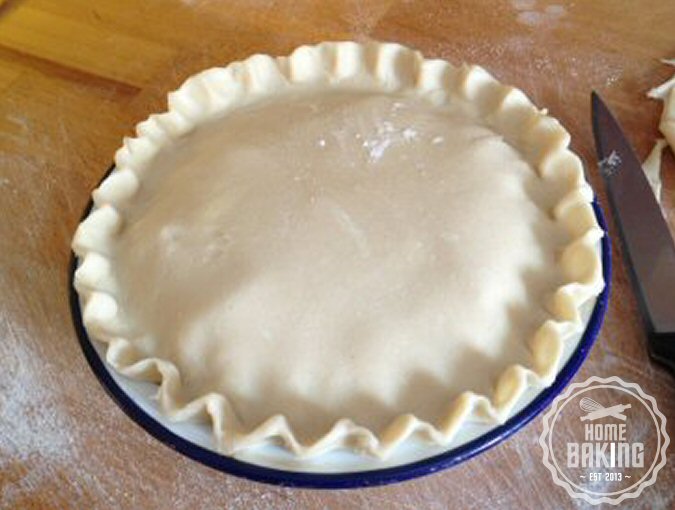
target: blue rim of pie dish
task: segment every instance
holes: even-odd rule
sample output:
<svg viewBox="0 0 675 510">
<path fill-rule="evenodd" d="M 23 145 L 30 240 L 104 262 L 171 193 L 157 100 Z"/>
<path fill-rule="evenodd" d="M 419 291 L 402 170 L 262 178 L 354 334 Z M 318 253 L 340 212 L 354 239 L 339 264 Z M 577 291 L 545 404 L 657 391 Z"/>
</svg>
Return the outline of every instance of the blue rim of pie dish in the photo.
<svg viewBox="0 0 675 510">
<path fill-rule="evenodd" d="M 585 331 L 578 345 L 556 378 L 552 385 L 540 392 L 533 401 L 503 424 L 471 441 L 436 455 L 417 461 L 393 467 L 372 470 L 335 473 L 318 473 L 289 471 L 261 466 L 229 457 L 200 446 L 172 432 L 140 407 L 117 383 L 110 374 L 83 326 L 79 299 L 73 283 L 77 261 L 72 253 L 69 268 L 69 297 L 73 323 L 84 355 L 103 388 L 117 405 L 135 422 L 147 432 L 172 449 L 194 460 L 221 472 L 259 482 L 288 487 L 323 489 L 345 489 L 377 486 L 400 482 L 432 474 L 459 464 L 487 450 L 503 441 L 522 428 L 548 407 L 555 397 L 561 393 L 577 372 L 588 355 L 600 331 L 608 304 L 611 280 L 611 247 L 604 215 L 595 198 L 592 204 L 598 222 L 605 234 L 601 240 L 603 272 L 605 287 L 598 297 Z M 81 219 L 88 215 L 93 204 L 90 200 Z M 104 178 L 114 169 L 110 168 Z"/>
</svg>

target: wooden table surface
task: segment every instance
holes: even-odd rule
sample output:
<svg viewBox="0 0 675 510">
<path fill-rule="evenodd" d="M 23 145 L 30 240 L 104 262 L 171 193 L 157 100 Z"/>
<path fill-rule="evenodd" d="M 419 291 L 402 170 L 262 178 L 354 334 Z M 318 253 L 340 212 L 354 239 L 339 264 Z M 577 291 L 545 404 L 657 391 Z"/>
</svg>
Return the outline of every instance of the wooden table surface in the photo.
<svg viewBox="0 0 675 510">
<path fill-rule="evenodd" d="M 195 0 L 0 0 L 0 508 L 462 508 L 478 506 L 557 508 L 586 506 L 553 484 L 543 465 L 537 440 L 543 425 L 539 418 L 502 445 L 452 470 L 400 485 L 366 490 L 321 492 L 275 488 L 224 475 L 180 456 L 155 440 L 128 419 L 105 394 L 83 358 L 71 325 L 67 294 L 67 267 L 71 237 L 90 193 L 110 163 L 123 135 L 130 134 L 135 123 L 163 107 L 166 94 L 194 72 L 260 52 L 283 55 L 298 45 L 326 40 L 393 40 L 416 47 L 429 56 L 482 64 L 502 80 L 520 86 L 539 106 L 546 107 L 567 126 L 603 204 L 606 198 L 596 172 L 589 117 L 589 92 L 597 89 L 613 107 L 643 158 L 656 138 L 660 104 L 645 97 L 647 89 L 665 80 L 672 72 L 657 59 L 675 56 L 675 2 L 585 1 L 553 4 L 539 0 L 441 2 L 427 1 L 359 1 Z M 672 376 L 648 361 L 643 333 L 620 254 L 616 248 L 611 306 L 597 344 L 576 379 L 615 375 L 640 384 L 670 419 L 668 430 L 675 437 L 675 402 Z M 675 471 L 671 454 L 669 463 L 637 502 L 625 504 L 643 508 L 672 508 L 675 504 Z M 665 213 L 675 224 L 675 164 L 670 154 L 666 155 Z"/>
</svg>

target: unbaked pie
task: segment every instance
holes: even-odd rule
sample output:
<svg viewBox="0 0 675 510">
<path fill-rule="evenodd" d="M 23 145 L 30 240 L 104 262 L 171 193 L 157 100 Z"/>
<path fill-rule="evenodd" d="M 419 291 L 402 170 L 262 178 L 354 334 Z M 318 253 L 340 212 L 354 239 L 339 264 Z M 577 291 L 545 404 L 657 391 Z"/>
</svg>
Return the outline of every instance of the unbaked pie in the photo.
<svg viewBox="0 0 675 510">
<path fill-rule="evenodd" d="M 521 91 L 498 82 L 481 68 L 432 60 L 397 44 L 361 44 L 346 42 L 300 47 L 288 57 L 259 56 L 197 74 L 169 96 L 169 110 L 140 123 L 115 156 L 115 169 L 93 193 L 94 208 L 77 230 L 72 246 L 80 262 L 74 278 L 88 334 L 107 345 L 107 362 L 125 376 L 158 382 L 161 410 L 177 421 L 203 416 L 211 424 L 218 447 L 229 454 L 266 443 L 280 444 L 299 456 L 312 456 L 343 447 L 383 458 L 411 435 L 447 445 L 467 420 L 503 422 L 527 387 L 549 385 L 556 375 L 565 341 L 585 327 L 578 310 L 604 288 L 598 242 L 603 234 L 596 221 L 580 159 L 568 150 L 569 136 L 556 120 L 534 107 Z"/>
</svg>

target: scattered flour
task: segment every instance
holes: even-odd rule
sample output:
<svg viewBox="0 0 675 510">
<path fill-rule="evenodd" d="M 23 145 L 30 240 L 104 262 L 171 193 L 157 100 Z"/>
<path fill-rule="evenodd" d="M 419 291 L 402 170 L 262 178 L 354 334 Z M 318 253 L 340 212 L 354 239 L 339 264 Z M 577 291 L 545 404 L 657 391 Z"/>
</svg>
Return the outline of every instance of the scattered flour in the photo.
<svg viewBox="0 0 675 510">
<path fill-rule="evenodd" d="M 553 24 L 566 14 L 566 10 L 564 6 L 555 4 L 546 6 L 542 9 L 538 9 L 535 0 L 511 0 L 512 7 L 518 11 L 517 18 L 518 22 L 530 26 L 544 26 Z"/>
<path fill-rule="evenodd" d="M 555 5 L 550 5 L 545 8 L 544 12 L 549 16 L 556 17 L 565 15 L 566 13 L 565 7 L 561 5 L 557 5 L 553 4 Z"/>
<path fill-rule="evenodd" d="M 518 14 L 517 19 L 521 23 L 527 25 L 534 26 L 538 25 L 543 24 L 546 18 L 545 14 L 537 11 L 525 11 Z"/>
<path fill-rule="evenodd" d="M 386 150 L 394 141 L 392 137 L 383 136 L 383 137 L 369 139 L 363 142 L 363 146 L 368 152 L 370 162 L 376 162 L 380 160 L 384 155 Z"/>
<path fill-rule="evenodd" d="M 58 464 L 65 465 L 74 470 L 74 460 L 77 454 L 68 416 L 59 408 L 54 388 L 47 386 L 48 382 L 42 375 L 43 370 L 41 366 L 44 361 L 37 352 L 21 339 L 29 336 L 23 331 L 17 331 L 16 326 L 11 330 L 8 318 L 2 317 L 1 327 L 3 344 L 1 349 L 4 373 L 0 387 L 0 472 L 8 473 L 27 464 L 39 457 L 44 469 L 30 469 L 15 486 L 0 487 L 0 508 L 11 503 L 15 493 L 41 484 L 41 478 L 47 474 L 50 465 Z"/>
<path fill-rule="evenodd" d="M 512 7 L 518 10 L 530 10 L 536 7 L 536 0 L 512 0 L 511 3 Z"/>
<path fill-rule="evenodd" d="M 0 390 L 0 414 L 3 426 L 0 430 L 0 450 L 4 455 L 0 456 L 0 470 L 9 457 L 20 460 L 24 460 L 37 453 L 50 459 L 59 460 L 68 460 L 68 452 L 74 439 L 69 435 L 68 418 L 55 406 L 53 389 L 46 388 L 44 378 L 40 376 L 39 356 L 32 352 L 30 346 L 17 342 L 17 337 L 10 335 L 4 335 L 4 342 L 8 342 L 3 350 L 4 383 Z"/>
</svg>

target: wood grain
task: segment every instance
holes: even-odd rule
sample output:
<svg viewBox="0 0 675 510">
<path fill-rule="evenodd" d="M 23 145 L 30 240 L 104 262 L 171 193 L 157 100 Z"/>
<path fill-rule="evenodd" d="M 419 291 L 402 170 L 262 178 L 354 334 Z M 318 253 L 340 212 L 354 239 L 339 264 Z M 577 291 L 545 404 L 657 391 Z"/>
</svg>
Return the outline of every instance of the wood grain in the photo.
<svg viewBox="0 0 675 510">
<path fill-rule="evenodd" d="M 597 89 L 614 109 L 642 157 L 648 153 L 656 136 L 660 105 L 644 94 L 672 73 L 657 59 L 675 56 L 672 22 L 675 17 L 673 2 L 609 0 L 553 4 L 539 0 L 440 2 L 430 1 L 316 2 L 272 0 L 31 0 L 0 1 L 0 352 L 0 508 L 425 508 L 510 507 L 560 508 L 585 506 L 554 485 L 543 466 L 537 439 L 543 427 L 538 418 L 507 442 L 450 471 L 400 485 L 366 490 L 316 492 L 268 487 L 223 475 L 186 459 L 158 443 L 130 421 L 105 395 L 80 353 L 69 318 L 66 271 L 72 234 L 92 189 L 109 164 L 121 140 L 146 115 L 163 107 L 166 94 L 193 72 L 259 52 L 283 55 L 299 44 L 338 39 L 393 40 L 419 48 L 428 56 L 483 64 L 499 78 L 522 88 L 538 105 L 548 108 L 572 133 L 574 147 L 586 163 L 588 175 L 604 204 L 606 198 L 595 168 L 589 117 L 589 92 Z M 616 375 L 639 384 L 657 400 L 668 419 L 675 417 L 673 377 L 647 360 L 643 333 L 619 248 L 615 246 L 615 268 L 611 304 L 600 338 L 577 378 Z M 675 472 L 671 455 L 667 466 L 639 500 L 623 505 L 638 508 L 672 508 L 675 504 Z M 675 225 L 675 165 L 670 154 L 665 159 L 664 213 Z M 672 418 L 667 431 L 675 438 Z"/>
</svg>

